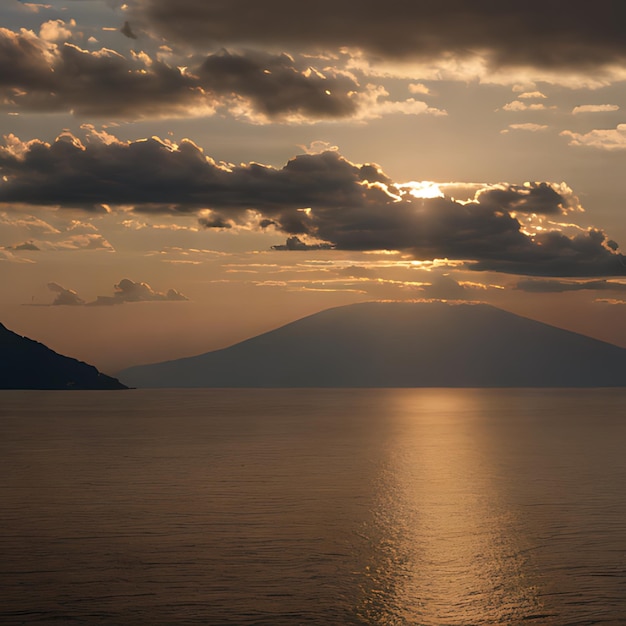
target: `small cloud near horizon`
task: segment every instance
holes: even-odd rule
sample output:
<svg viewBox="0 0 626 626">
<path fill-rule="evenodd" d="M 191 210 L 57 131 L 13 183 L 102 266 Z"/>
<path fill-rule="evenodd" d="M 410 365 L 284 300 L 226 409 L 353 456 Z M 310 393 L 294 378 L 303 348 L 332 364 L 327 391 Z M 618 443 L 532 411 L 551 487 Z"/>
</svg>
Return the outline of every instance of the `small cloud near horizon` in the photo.
<svg viewBox="0 0 626 626">
<path fill-rule="evenodd" d="M 137 282 L 124 278 L 119 283 L 114 285 L 114 293 L 110 295 L 98 295 L 95 300 L 89 302 L 80 297 L 76 291 L 64 287 L 54 282 L 47 283 L 47 288 L 57 294 L 52 303 L 45 305 L 34 305 L 30 303 L 26 306 L 109 306 L 122 304 L 127 302 L 186 301 L 190 299 L 175 289 L 170 289 L 166 292 L 160 292 L 153 290 L 151 286 L 143 282 Z"/>
<path fill-rule="evenodd" d="M 52 292 L 58 293 L 51 305 L 52 306 L 84 306 L 86 301 L 79 297 L 76 291 L 62 287 L 62 286 L 54 282 L 50 282 L 47 286 Z"/>
<path fill-rule="evenodd" d="M 592 291 L 612 291 L 619 292 L 626 291 L 626 282 L 603 280 L 581 281 L 565 281 L 542 279 L 528 279 L 518 281 L 513 289 L 533 293 L 560 293 L 570 291 L 581 291 L 585 290 Z"/>
</svg>

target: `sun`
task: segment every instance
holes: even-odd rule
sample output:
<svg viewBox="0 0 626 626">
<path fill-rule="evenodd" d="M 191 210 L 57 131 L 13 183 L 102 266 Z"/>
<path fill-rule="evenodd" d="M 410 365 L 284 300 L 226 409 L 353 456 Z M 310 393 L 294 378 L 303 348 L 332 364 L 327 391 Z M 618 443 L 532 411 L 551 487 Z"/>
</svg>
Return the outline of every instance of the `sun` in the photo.
<svg viewBox="0 0 626 626">
<path fill-rule="evenodd" d="M 397 186 L 405 193 L 407 193 L 416 198 L 443 198 L 444 194 L 437 183 L 430 181 L 411 181 Z"/>
</svg>

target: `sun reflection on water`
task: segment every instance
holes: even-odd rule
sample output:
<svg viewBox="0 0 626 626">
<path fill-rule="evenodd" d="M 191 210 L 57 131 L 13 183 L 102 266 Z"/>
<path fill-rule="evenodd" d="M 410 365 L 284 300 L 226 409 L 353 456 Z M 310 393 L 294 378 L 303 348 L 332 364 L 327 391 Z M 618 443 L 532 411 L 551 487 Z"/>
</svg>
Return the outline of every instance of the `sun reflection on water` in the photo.
<svg viewBox="0 0 626 626">
<path fill-rule="evenodd" d="M 494 476 L 497 472 L 497 459 L 493 459 L 480 417 L 479 397 L 470 391 L 420 390 L 396 395 L 401 402 L 391 410 L 397 436 L 390 436 L 387 462 L 380 474 L 380 488 L 374 528 L 367 529 L 376 555 L 365 574 L 369 583 L 362 613 L 367 623 L 384 624 L 458 625 L 481 624 L 515 624 L 522 620 L 542 619 L 548 623 L 532 580 L 532 568 L 527 566 L 525 547 L 517 538 L 515 517 L 499 493 Z"/>
</svg>

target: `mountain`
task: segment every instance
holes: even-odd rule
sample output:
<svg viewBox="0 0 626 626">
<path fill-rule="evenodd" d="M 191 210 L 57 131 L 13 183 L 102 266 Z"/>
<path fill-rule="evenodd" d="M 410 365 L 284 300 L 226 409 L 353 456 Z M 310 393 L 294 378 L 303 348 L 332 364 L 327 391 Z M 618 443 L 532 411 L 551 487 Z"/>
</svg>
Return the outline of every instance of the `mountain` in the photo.
<svg viewBox="0 0 626 626">
<path fill-rule="evenodd" d="M 8 330 L 4 325 L 0 324 L 0 389 L 96 389 L 105 390 L 124 389 L 128 388 L 116 379 L 100 373 L 95 367 L 69 357 L 58 354 L 42 344 Z"/>
<path fill-rule="evenodd" d="M 139 387 L 579 387 L 626 386 L 626 349 L 512 314 L 484 304 L 410 303 L 383 303 L 371 302 L 329 309 L 226 348 L 188 358 L 129 368 L 118 375 L 127 384 Z"/>
</svg>

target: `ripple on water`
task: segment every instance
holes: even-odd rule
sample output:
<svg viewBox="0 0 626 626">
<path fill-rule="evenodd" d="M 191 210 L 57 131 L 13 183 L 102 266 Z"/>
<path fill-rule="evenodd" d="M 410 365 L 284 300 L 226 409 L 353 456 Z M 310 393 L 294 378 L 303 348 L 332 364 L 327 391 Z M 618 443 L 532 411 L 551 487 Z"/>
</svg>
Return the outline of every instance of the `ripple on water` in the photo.
<svg viewBox="0 0 626 626">
<path fill-rule="evenodd" d="M 168 624 L 320 624 L 458 626 L 497 624 L 626 624 L 626 457 L 621 449 L 626 429 L 624 390 L 418 390 L 230 390 L 38 393 L 4 392 L 0 393 L 0 492 L 0 619 L 1 623 Z"/>
</svg>

